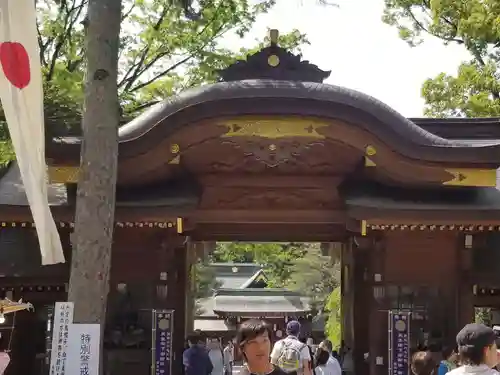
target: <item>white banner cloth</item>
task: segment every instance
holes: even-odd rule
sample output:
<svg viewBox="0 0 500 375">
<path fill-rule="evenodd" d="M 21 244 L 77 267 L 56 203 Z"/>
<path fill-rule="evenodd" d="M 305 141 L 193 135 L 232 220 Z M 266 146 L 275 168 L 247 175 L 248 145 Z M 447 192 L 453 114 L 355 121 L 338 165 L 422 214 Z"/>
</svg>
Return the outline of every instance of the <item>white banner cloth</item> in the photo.
<svg viewBox="0 0 500 375">
<path fill-rule="evenodd" d="M 65 261 L 59 234 L 50 210 L 47 195 L 47 168 L 45 160 L 45 148 L 42 76 L 37 37 L 35 1 L 31 0 L 0 0 L 0 97 L 27 197 L 37 231 L 43 265 L 61 263 Z"/>
</svg>

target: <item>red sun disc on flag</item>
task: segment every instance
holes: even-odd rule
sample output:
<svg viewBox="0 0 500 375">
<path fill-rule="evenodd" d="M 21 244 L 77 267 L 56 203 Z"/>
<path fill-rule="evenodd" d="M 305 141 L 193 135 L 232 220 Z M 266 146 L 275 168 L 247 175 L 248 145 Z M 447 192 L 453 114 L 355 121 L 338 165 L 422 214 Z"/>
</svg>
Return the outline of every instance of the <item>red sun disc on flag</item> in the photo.
<svg viewBox="0 0 500 375">
<path fill-rule="evenodd" d="M 31 77 L 30 72 L 30 61 L 29 56 L 25 48 L 21 43 L 15 42 L 5 42 L 0 44 L 0 63 L 6 78 L 15 88 L 22 89 L 27 87 L 30 82 Z"/>
</svg>

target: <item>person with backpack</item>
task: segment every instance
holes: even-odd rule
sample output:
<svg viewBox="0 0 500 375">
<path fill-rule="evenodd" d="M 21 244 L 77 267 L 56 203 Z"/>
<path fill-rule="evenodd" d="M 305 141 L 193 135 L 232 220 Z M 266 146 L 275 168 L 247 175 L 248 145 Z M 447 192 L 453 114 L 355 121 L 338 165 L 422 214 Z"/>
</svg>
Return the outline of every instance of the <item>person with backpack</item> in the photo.
<svg viewBox="0 0 500 375">
<path fill-rule="evenodd" d="M 286 331 L 287 337 L 281 340 L 277 341 L 273 348 L 271 355 L 271 363 L 279 367 L 285 372 L 289 374 L 294 373 L 298 375 L 312 375 L 311 366 L 311 357 L 308 346 L 300 341 L 298 338 L 301 326 L 298 321 L 291 321 L 287 323 Z"/>
</svg>

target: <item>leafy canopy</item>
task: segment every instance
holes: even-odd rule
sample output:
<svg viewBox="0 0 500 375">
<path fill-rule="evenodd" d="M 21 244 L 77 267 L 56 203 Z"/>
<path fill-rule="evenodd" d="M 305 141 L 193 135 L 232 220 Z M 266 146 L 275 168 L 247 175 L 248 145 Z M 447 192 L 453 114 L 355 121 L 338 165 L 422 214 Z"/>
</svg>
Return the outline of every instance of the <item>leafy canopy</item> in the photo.
<svg viewBox="0 0 500 375">
<path fill-rule="evenodd" d="M 500 116 L 500 64 L 500 1 L 493 0 L 385 0 L 384 22 L 397 27 L 401 38 L 413 46 L 422 43 L 424 34 L 439 38 L 445 43 L 455 43 L 464 47 L 471 55 L 471 61 L 462 62 L 455 77 L 443 73 L 432 79 L 427 79 L 422 88 L 422 94 L 426 102 L 425 115 L 439 117 L 453 116 L 466 117 Z"/>
<path fill-rule="evenodd" d="M 235 33 L 242 37 L 249 31 L 259 15 L 266 13 L 275 4 L 275 0 L 260 0 L 253 5 L 247 0 L 222 0 L 200 1 L 201 13 L 193 20 L 184 16 L 183 9 L 171 0 L 124 0 L 122 21 L 118 84 L 124 120 L 130 119 L 146 108 L 184 89 L 217 80 L 216 71 L 258 49 L 260 45 L 235 51 L 221 47 L 220 43 L 225 36 Z M 86 0 L 52 0 L 38 0 L 40 45 L 45 81 L 57 88 L 58 92 L 72 102 L 81 104 L 83 100 L 83 83 L 85 55 L 85 28 Z M 308 41 L 298 30 L 281 37 L 280 43 L 285 47 L 293 49 Z M 51 104 L 52 97 L 47 96 L 47 105 Z M 79 125 L 79 116 L 74 119 Z"/>
<path fill-rule="evenodd" d="M 337 286 L 331 293 L 328 297 L 325 306 L 325 310 L 327 314 L 327 319 L 325 327 L 325 333 L 328 338 L 333 344 L 334 347 L 339 347 L 341 343 L 342 336 L 341 335 L 341 287 Z"/>
<path fill-rule="evenodd" d="M 170 96 L 190 87 L 217 81 L 216 70 L 226 67 L 237 59 L 244 59 L 247 54 L 255 52 L 269 41 L 265 38 L 249 48 L 243 47 L 237 50 L 230 50 L 221 46 L 221 42 L 227 35 L 236 34 L 242 37 L 246 35 L 258 17 L 270 11 L 276 0 L 205 0 L 198 2 L 201 10 L 197 17 L 186 17 L 184 9 L 176 0 L 123 0 L 121 39 L 119 58 L 119 88 L 122 122 L 127 122 L 149 107 Z M 44 81 L 45 113 L 48 137 L 80 133 L 85 67 L 85 37 L 87 0 L 36 0 L 40 55 Z M 4 164 L 14 158 L 3 113 L 0 113 L 0 164 Z M 295 51 L 300 51 L 300 46 L 308 42 L 304 34 L 295 30 L 280 37 L 280 45 Z"/>
</svg>

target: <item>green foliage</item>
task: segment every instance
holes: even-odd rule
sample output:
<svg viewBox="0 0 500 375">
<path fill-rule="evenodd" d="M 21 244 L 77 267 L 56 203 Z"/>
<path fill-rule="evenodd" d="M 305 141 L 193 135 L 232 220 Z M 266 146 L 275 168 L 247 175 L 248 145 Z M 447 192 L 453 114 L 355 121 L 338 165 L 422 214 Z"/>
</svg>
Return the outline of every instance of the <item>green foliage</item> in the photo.
<svg viewBox="0 0 500 375">
<path fill-rule="evenodd" d="M 292 290 L 298 291 L 311 298 L 312 308 L 318 312 L 324 311 L 327 315 L 326 335 L 330 338 L 335 345 L 339 345 L 341 332 L 340 311 L 340 263 L 336 260 L 332 261 L 329 256 L 323 256 L 319 243 L 217 243 L 216 249 L 212 255 L 212 261 L 221 262 L 247 263 L 252 262 L 261 264 L 269 280 L 269 287 L 282 287 Z"/>
<path fill-rule="evenodd" d="M 199 1 L 201 12 L 195 19 L 185 17 L 185 2 L 175 0 L 123 0 L 121 39 L 119 58 L 119 91 L 122 116 L 122 123 L 129 121 L 145 109 L 172 95 L 190 87 L 215 81 L 217 77 L 215 70 L 222 68 L 258 49 L 264 42 L 258 42 L 254 48 L 244 48 L 234 51 L 221 47 L 221 41 L 230 33 L 244 37 L 260 15 L 267 13 L 275 3 L 275 0 L 260 0 L 256 2 L 245 0 L 229 0 Z M 85 37 L 87 0 L 37 0 L 37 7 L 40 53 L 44 83 L 44 91 L 46 126 L 49 137 L 81 133 L 80 125 L 83 102 L 83 88 L 85 72 Z M 306 36 L 296 30 L 280 37 L 280 45 L 299 52 L 299 46 L 307 42 Z M 9 142 L 4 115 L 0 111 L 0 142 Z M 13 160 L 13 152 L 0 155 L 0 164 Z"/>
<path fill-rule="evenodd" d="M 239 58 L 243 58 L 257 48 L 231 51 L 220 46 L 220 41 L 228 34 L 235 33 L 243 38 L 259 16 L 265 13 L 275 4 L 275 0 L 261 0 L 251 5 L 249 0 L 228 0 L 200 1 L 202 12 L 195 20 L 186 18 L 178 2 L 170 0 L 123 0 L 123 15 L 119 61 L 119 93 L 125 122 L 143 110 L 173 94 L 192 86 L 215 81 L 217 77 L 215 71 L 226 66 Z M 46 91 L 46 107 L 70 107 L 76 103 L 80 108 L 83 103 L 83 83 L 85 71 L 85 50 L 86 0 L 77 0 L 70 6 L 67 1 L 51 0 L 38 0 L 37 7 L 39 16 L 40 46 L 45 81 L 56 89 Z M 308 41 L 303 34 L 295 31 L 281 37 L 280 44 L 293 49 Z M 60 120 L 77 126 L 80 121 L 80 113 L 76 110 L 72 119 L 65 117 Z M 65 98 L 68 103 L 61 103 L 60 96 Z"/>
<path fill-rule="evenodd" d="M 339 264 L 333 264 L 328 256 L 322 255 L 319 243 L 291 243 L 217 243 L 216 249 L 212 255 L 212 260 L 218 262 L 254 263 L 261 264 L 269 280 L 267 284 L 271 287 L 282 287 L 299 291 L 312 298 L 312 302 L 315 308 L 321 310 L 328 296 L 334 288 L 338 286 L 340 281 L 340 271 Z"/>
<path fill-rule="evenodd" d="M 325 311 L 327 314 L 327 319 L 325 329 L 325 333 L 329 340 L 332 341 L 334 347 L 339 347 L 341 342 L 341 287 L 337 286 L 329 295 L 325 305 Z"/>
<path fill-rule="evenodd" d="M 487 325 L 491 325 L 491 308 L 475 308 L 475 322 L 477 323 L 481 323 Z"/>
<path fill-rule="evenodd" d="M 271 287 L 284 287 L 289 282 L 292 269 L 295 260 L 304 256 L 307 250 L 302 244 L 292 243 L 217 243 L 216 249 L 213 255 L 213 260 L 220 262 L 244 262 L 261 264 L 268 278 L 268 285 Z"/>
<path fill-rule="evenodd" d="M 328 299 L 333 290 L 338 287 L 340 280 L 340 263 L 332 263 L 330 256 L 323 256 L 319 244 L 304 244 L 306 252 L 303 256 L 293 260 L 290 269 L 290 273 L 286 287 L 292 290 L 298 291 L 310 297 L 312 303 L 316 310 L 321 310 Z"/>
<path fill-rule="evenodd" d="M 192 276 L 195 288 L 194 293 L 194 298 L 197 299 L 203 298 L 210 297 L 215 289 L 219 288 L 222 285 L 216 279 L 215 271 L 211 268 L 206 266 L 201 260 L 199 260 L 194 266 L 192 273 Z"/>
<path fill-rule="evenodd" d="M 423 43 L 422 35 L 427 34 L 441 39 L 445 43 L 455 43 L 461 45 L 469 51 L 473 60 L 461 64 L 455 77 L 442 73 L 437 77 L 426 81 L 422 89 L 422 94 L 426 101 L 425 115 L 443 117 L 450 116 L 479 117 L 500 115 L 500 96 L 499 73 L 500 55 L 500 3 L 496 0 L 385 0 L 384 22 L 397 27 L 401 38 L 413 46 Z"/>
</svg>

